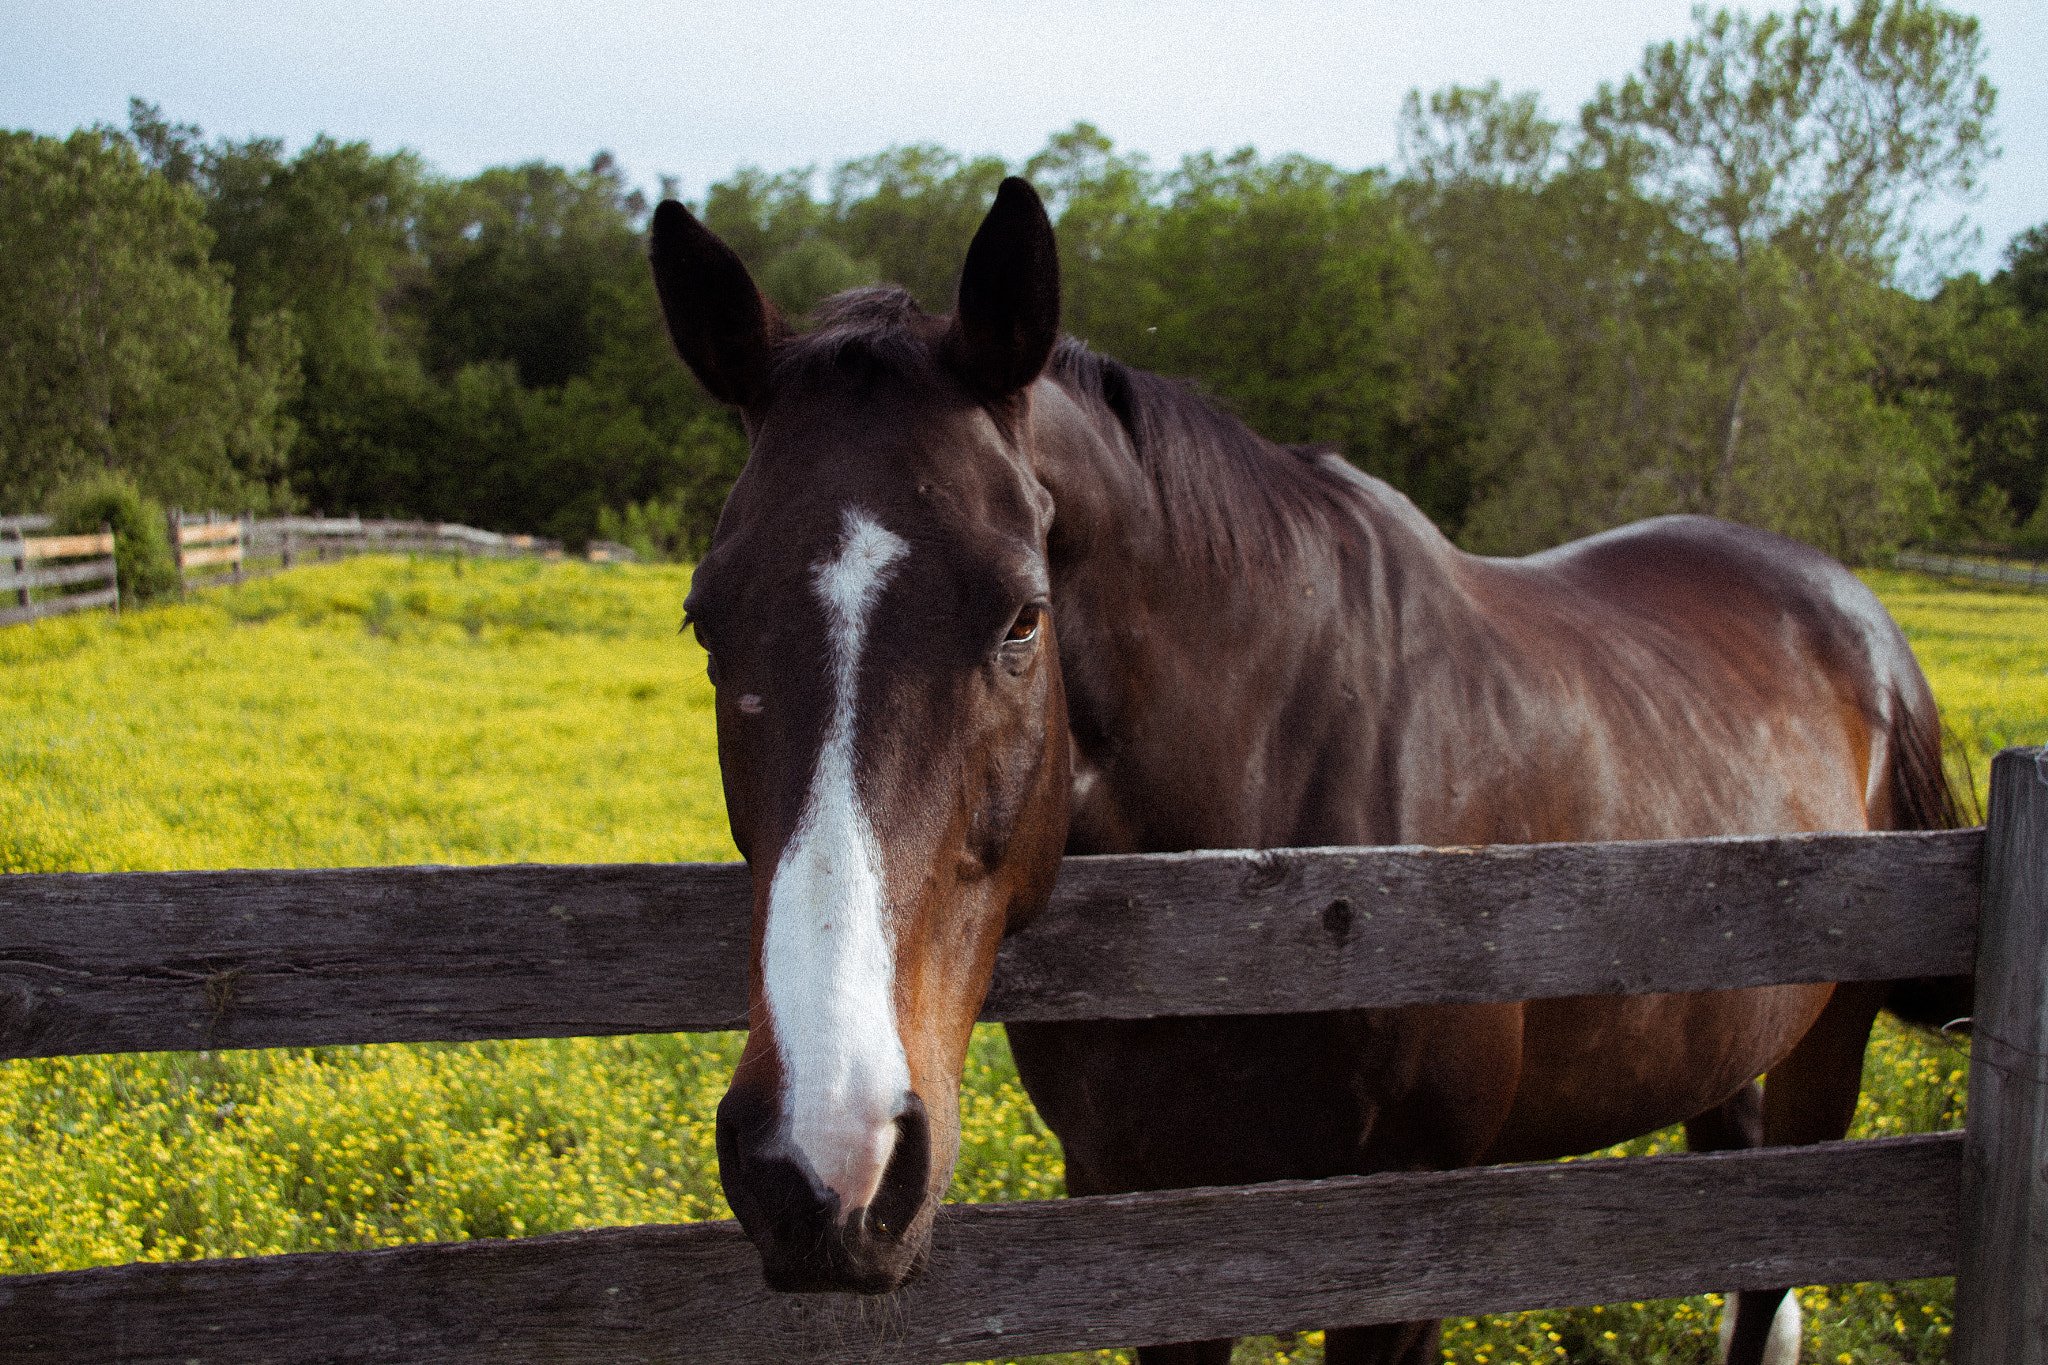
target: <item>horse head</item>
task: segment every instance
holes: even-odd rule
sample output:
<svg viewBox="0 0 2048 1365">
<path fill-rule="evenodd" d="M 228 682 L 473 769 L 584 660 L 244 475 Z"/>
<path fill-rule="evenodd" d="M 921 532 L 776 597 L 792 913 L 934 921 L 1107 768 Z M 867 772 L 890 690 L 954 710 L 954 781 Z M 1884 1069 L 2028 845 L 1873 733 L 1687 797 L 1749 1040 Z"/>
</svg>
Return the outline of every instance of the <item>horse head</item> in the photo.
<svg viewBox="0 0 2048 1365">
<path fill-rule="evenodd" d="M 1005 182 L 968 252 L 952 318 L 928 316 L 899 291 L 859 290 L 822 304 L 812 332 L 793 332 L 727 246 L 673 201 L 656 210 L 650 255 L 667 325 L 679 352 L 712 395 L 742 410 L 750 451 L 688 594 L 687 618 L 709 654 L 722 774 L 732 832 L 753 873 L 750 1035 L 716 1123 L 723 1187 L 776 1289 L 887 1292 L 918 1273 L 957 1153 L 960 1070 L 1002 937 L 1044 906 L 1065 844 L 1071 763 L 1046 550 L 1054 499 L 1033 472 L 1034 387 L 1058 335 L 1058 266 L 1051 226 L 1035 193 L 1016 178 Z"/>
</svg>

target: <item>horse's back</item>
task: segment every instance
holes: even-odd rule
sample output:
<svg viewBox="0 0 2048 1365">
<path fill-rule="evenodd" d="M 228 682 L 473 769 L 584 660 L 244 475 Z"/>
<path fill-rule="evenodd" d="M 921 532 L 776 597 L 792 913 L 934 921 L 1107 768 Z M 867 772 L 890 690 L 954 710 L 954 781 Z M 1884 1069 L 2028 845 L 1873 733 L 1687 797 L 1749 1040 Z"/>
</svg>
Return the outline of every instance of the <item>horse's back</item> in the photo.
<svg viewBox="0 0 2048 1365">
<path fill-rule="evenodd" d="M 1503 690 L 1523 696 L 1521 752 L 1545 756 L 1551 771 L 1524 774 L 1523 791 L 1548 790 L 1553 815 L 1542 838 L 1603 839 L 1889 827 L 1904 823 L 1893 796 L 1901 733 L 1932 726 L 1932 698 L 1900 632 L 1868 589 L 1850 571 L 1816 550 L 1773 534 L 1705 517 L 1679 516 L 1638 523 L 1519 560 L 1461 559 L 1454 575 L 1491 647 Z"/>
</svg>

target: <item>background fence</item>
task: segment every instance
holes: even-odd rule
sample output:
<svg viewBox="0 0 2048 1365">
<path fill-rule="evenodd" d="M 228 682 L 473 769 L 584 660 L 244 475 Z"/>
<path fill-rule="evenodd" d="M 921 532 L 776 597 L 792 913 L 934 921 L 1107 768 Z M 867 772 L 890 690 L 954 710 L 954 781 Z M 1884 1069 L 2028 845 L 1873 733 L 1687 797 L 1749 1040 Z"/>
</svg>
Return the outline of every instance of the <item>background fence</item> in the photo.
<svg viewBox="0 0 2048 1365">
<path fill-rule="evenodd" d="M 2048 764 L 2040 751 L 2008 751 L 1995 762 L 1989 830 L 1455 849 L 1359 848 L 1069 859 L 1042 920 L 1005 942 L 984 1018 L 1022 1020 L 1306 1010 L 1978 973 L 1968 1132 L 1789 1149 L 1532 1165 L 947 1209 L 927 1278 L 885 1301 L 767 1292 L 753 1251 L 732 1222 L 630 1228 L 384 1250 L 113 1267 L 0 1279 L 0 1325 L 11 1361 L 686 1361 L 927 1362 L 1736 1289 L 1959 1273 L 1955 1352 L 1964 1365 L 2048 1360 L 2048 953 Z M 744 866 L 446 868 L 20 876 L 0 879 L 0 1056 L 47 1056 L 106 1051 L 579 1035 L 744 1027 L 749 895 Z"/>
<path fill-rule="evenodd" d="M 0 517 L 0 602 L 12 602 L 0 608 L 0 625 L 14 624 L 84 609 L 119 606 L 118 574 L 114 557 L 114 536 L 103 527 L 99 534 L 59 536 L 30 536 L 28 532 L 48 529 L 51 519 L 45 516 Z M 86 590 L 51 594 L 48 589 L 82 588 Z"/>
<path fill-rule="evenodd" d="M 2022 557 L 1990 547 L 1958 547 L 1925 546 L 1902 549 L 1894 557 L 1895 567 L 1980 581 L 2009 584 L 2032 588 L 2048 587 L 2048 571 L 2041 556 Z"/>
</svg>

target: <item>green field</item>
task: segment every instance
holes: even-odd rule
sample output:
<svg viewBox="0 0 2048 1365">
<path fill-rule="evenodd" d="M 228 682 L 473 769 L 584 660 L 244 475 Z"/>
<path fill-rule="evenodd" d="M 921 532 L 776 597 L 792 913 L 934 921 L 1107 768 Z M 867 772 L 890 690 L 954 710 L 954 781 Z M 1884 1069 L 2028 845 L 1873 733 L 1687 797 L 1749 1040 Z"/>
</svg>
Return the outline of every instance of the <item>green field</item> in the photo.
<svg viewBox="0 0 2048 1365">
<path fill-rule="evenodd" d="M 54 620 L 0 632 L 0 870 L 15 871 L 729 859 L 700 651 L 676 630 L 687 570 L 661 567 L 363 560 L 298 571 L 176 608 Z M 733 1034 L 76 1058 L 0 1064 L 0 1274 L 142 1260 L 342 1248 L 721 1216 L 710 1116 L 738 1047 Z M 1951 763 L 1981 790 L 1997 747 L 2048 740 L 2048 597 L 1954 589 L 1902 574 L 1871 575 L 1920 652 L 1952 728 Z M 1712 1298 L 1450 1323 L 1444 1357 L 1455 1362 L 1711 1360 Z M 1059 1149 L 1019 1092 L 999 1030 L 981 1030 L 971 1060 L 956 1200 L 1044 1198 L 1062 1189 Z M 1809 1361 L 1946 1360 L 1947 1282 L 1806 1290 Z M 1870 1053 L 1859 1134 L 1929 1131 L 1959 1123 L 1965 1062 L 1938 1042 L 1885 1026 Z M 1242 1361 L 1319 1361 L 1320 1336 L 1246 1343 Z M 1632 1152 L 1672 1146 L 1666 1133 L 1629 1145 Z"/>
</svg>

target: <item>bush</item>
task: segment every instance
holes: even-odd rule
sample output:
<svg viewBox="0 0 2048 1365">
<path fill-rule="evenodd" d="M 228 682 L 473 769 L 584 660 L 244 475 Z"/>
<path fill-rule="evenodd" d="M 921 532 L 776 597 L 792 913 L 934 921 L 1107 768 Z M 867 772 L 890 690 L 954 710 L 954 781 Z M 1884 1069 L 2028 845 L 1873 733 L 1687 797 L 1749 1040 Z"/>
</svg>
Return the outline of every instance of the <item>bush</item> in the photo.
<svg viewBox="0 0 2048 1365">
<path fill-rule="evenodd" d="M 705 546 L 692 522 L 685 493 L 677 489 L 666 502 L 656 497 L 640 504 L 628 504 L 621 513 L 607 507 L 598 510 L 598 537 L 629 547 L 644 562 L 689 562 L 700 556 Z"/>
<path fill-rule="evenodd" d="M 63 485 L 50 498 L 48 508 L 57 534 L 87 534 L 97 532 L 104 523 L 114 532 L 119 586 L 123 604 L 138 604 L 177 593 L 178 574 L 169 543 L 165 513 L 155 500 L 145 497 L 131 480 L 108 472 Z"/>
</svg>

